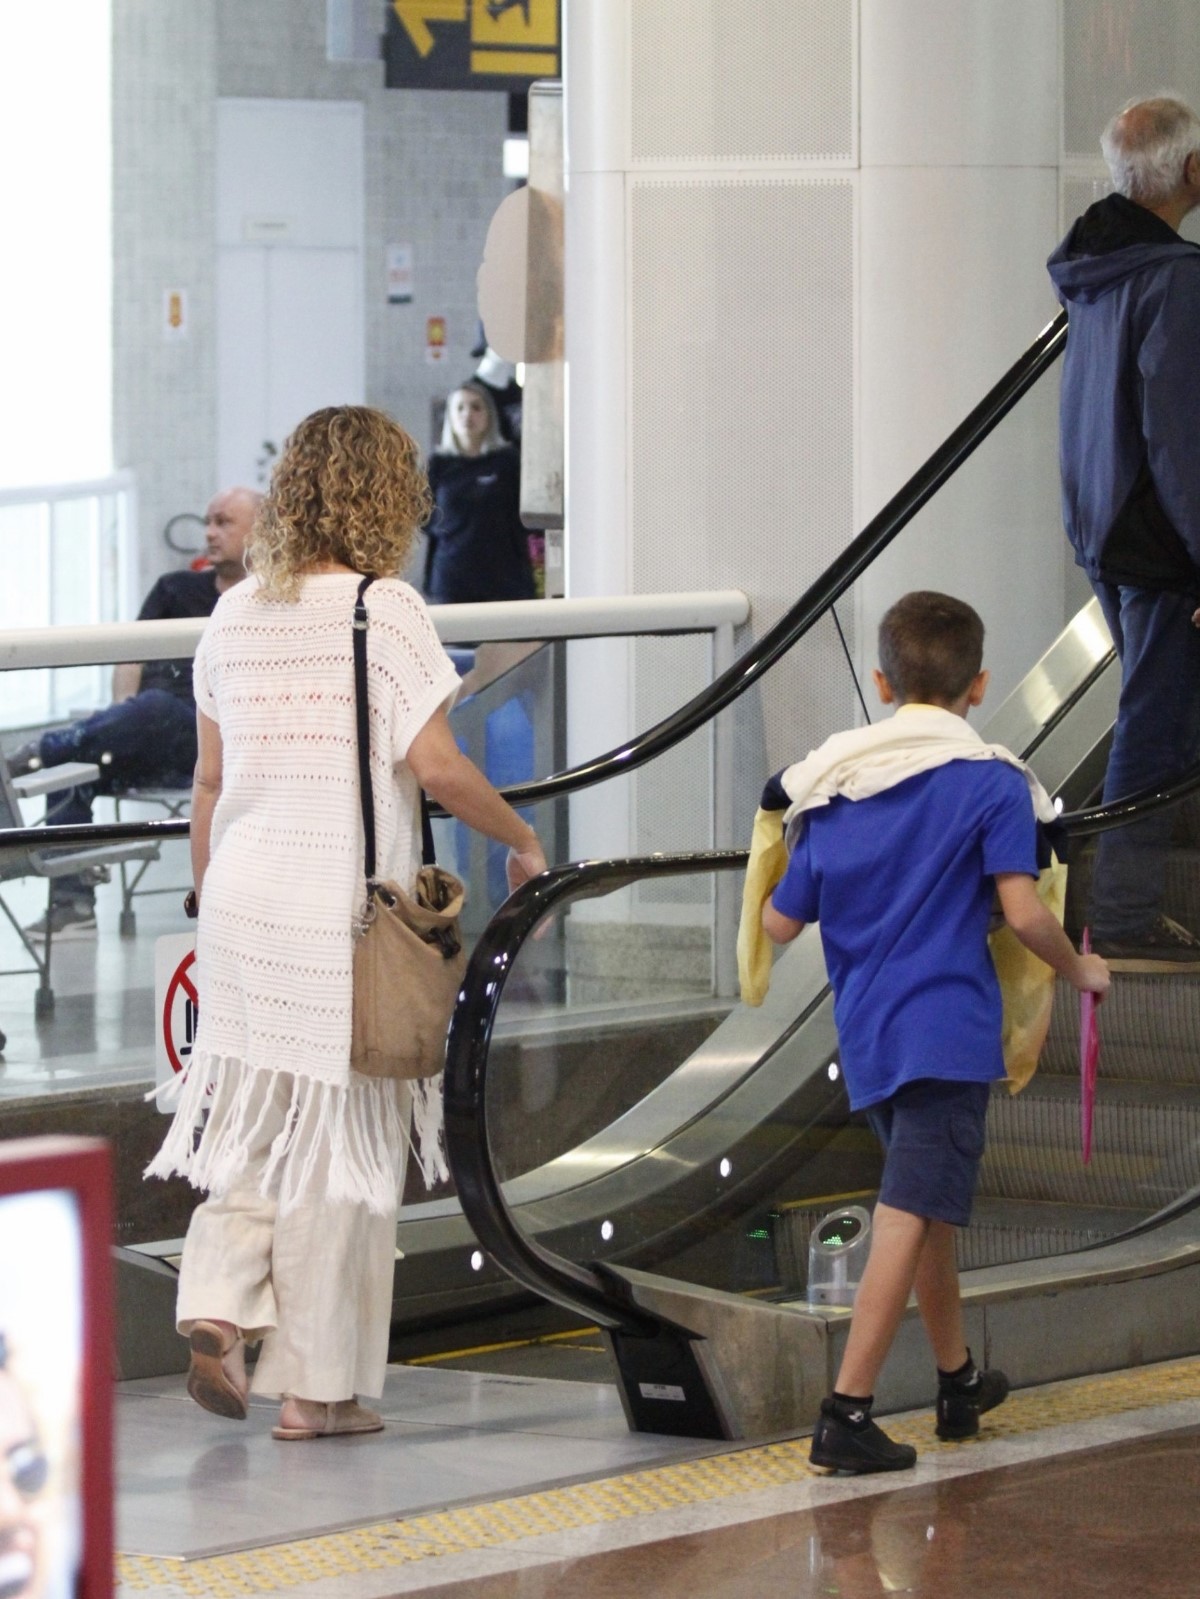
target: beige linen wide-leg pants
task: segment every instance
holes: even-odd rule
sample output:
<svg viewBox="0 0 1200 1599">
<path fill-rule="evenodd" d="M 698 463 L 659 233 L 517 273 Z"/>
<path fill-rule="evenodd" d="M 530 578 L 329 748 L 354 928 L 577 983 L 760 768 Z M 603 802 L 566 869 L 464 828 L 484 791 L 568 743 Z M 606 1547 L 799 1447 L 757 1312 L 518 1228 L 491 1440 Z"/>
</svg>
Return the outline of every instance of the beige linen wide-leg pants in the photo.
<svg viewBox="0 0 1200 1599">
<path fill-rule="evenodd" d="M 223 1320 L 238 1326 L 248 1343 L 262 1342 L 251 1383 L 252 1392 L 271 1397 L 293 1396 L 330 1403 L 355 1396 L 381 1396 L 386 1368 L 396 1242 L 396 1207 L 387 1215 L 373 1214 L 365 1204 L 334 1203 L 322 1198 L 302 1202 L 281 1216 L 275 1199 L 259 1192 L 261 1175 L 273 1141 L 284 1125 L 292 1095 L 292 1075 L 261 1072 L 254 1088 L 264 1112 L 244 1171 L 225 1193 L 210 1196 L 193 1213 L 184 1244 L 177 1301 L 177 1328 L 186 1337 L 197 1320 Z M 323 1173 L 319 1165 L 313 1172 L 313 1192 L 324 1191 Z M 305 1149 L 294 1147 L 287 1159 L 306 1159 Z M 396 1082 L 397 1095 L 410 1095 L 408 1083 Z M 211 1115 L 220 1116 L 220 1089 Z"/>
</svg>

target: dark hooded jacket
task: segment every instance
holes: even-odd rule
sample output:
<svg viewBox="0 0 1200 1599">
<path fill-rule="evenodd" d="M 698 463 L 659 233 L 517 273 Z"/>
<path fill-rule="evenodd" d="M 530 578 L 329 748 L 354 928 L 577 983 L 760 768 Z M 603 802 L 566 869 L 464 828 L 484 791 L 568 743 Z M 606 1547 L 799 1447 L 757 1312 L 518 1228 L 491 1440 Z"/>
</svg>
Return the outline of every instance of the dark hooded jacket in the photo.
<svg viewBox="0 0 1200 1599">
<path fill-rule="evenodd" d="M 1050 276 L 1070 319 L 1061 391 L 1060 455 L 1065 526 L 1079 563 L 1092 579 L 1200 597 L 1200 247 L 1185 241 L 1151 211 L 1117 194 L 1090 206 L 1048 261 Z"/>
</svg>

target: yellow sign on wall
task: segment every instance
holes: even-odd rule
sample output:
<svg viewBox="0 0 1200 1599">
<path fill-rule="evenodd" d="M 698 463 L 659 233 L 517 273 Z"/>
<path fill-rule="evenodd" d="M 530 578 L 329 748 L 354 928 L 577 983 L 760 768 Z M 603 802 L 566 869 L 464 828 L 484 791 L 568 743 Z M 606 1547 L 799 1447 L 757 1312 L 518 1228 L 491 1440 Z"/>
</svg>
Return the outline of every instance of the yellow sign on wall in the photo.
<svg viewBox="0 0 1200 1599">
<path fill-rule="evenodd" d="M 463 88 L 523 90 L 533 79 L 560 76 L 561 56 L 560 0 L 392 0 L 385 40 L 386 79 L 387 87 Z"/>
</svg>

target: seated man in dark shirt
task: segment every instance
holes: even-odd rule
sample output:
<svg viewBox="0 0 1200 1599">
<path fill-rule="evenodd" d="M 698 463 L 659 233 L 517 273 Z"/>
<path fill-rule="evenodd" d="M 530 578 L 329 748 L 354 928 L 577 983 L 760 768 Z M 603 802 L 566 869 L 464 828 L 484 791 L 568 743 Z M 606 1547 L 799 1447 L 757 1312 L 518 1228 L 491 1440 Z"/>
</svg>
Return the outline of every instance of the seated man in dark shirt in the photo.
<svg viewBox="0 0 1200 1599">
<path fill-rule="evenodd" d="M 14 774 L 73 761 L 89 762 L 101 768 L 99 780 L 52 797 L 47 821 L 57 825 L 90 822 L 93 797 L 137 785 L 185 786 L 190 783 L 197 752 L 191 659 L 118 664 L 113 671 L 113 704 L 74 724 L 50 730 L 18 749 L 8 762 Z M 223 491 L 212 499 L 205 514 L 208 569 L 169 572 L 157 580 L 140 608 L 139 621 L 210 616 L 220 595 L 245 576 L 244 550 L 262 496 L 240 486 Z M 49 911 L 25 930 L 32 937 L 45 937 L 48 916 L 55 937 L 95 933 L 94 884 L 76 875 L 53 880 Z"/>
</svg>

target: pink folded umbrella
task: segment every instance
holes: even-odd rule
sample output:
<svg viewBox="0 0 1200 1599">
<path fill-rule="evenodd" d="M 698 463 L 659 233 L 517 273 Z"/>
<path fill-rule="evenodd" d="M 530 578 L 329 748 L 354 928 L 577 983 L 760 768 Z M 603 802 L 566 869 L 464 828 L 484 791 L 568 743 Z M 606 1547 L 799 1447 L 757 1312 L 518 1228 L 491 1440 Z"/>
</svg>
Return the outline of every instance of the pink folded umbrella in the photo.
<svg viewBox="0 0 1200 1599">
<path fill-rule="evenodd" d="M 1086 1165 L 1091 1161 L 1093 1120 L 1099 1047 L 1099 1039 L 1096 1018 L 1096 996 L 1089 992 L 1081 992 L 1080 998 L 1080 1115 L 1082 1161 Z M 1082 953 L 1091 953 L 1090 933 L 1085 927 L 1081 945 Z"/>
</svg>

